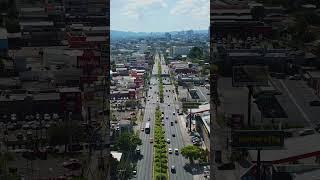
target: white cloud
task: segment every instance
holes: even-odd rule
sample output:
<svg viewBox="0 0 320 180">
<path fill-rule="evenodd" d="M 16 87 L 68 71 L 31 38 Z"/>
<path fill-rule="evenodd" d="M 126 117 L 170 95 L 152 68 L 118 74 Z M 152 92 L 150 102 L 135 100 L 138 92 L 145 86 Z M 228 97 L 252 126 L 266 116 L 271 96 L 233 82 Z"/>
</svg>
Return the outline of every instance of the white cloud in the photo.
<svg viewBox="0 0 320 180">
<path fill-rule="evenodd" d="M 165 0 L 129 0 L 125 3 L 125 7 L 122 9 L 122 13 L 130 18 L 141 18 L 146 10 L 152 6 L 153 7 L 162 8 L 166 8 L 167 6 Z"/>
<path fill-rule="evenodd" d="M 173 9 L 171 9 L 170 14 L 173 15 L 181 15 L 190 16 L 196 19 L 209 20 L 210 8 L 210 1 L 208 0 L 179 0 Z"/>
</svg>

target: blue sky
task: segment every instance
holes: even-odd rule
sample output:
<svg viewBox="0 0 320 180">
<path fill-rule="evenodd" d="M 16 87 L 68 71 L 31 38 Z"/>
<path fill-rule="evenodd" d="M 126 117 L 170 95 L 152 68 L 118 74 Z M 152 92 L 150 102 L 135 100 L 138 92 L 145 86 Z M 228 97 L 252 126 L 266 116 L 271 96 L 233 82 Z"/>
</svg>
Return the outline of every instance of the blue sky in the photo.
<svg viewBox="0 0 320 180">
<path fill-rule="evenodd" d="M 111 0 L 110 5 L 111 23 L 111 30 L 131 31 L 138 32 L 159 32 L 176 31 L 194 29 L 194 30 L 203 29 L 208 29 L 209 25 L 209 0 Z"/>
</svg>

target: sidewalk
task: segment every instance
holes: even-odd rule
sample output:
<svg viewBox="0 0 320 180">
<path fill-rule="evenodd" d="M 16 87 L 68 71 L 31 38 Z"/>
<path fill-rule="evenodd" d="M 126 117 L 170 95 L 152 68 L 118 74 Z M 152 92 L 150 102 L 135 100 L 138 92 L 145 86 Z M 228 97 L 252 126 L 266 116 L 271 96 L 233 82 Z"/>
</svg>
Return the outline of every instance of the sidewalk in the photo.
<svg viewBox="0 0 320 180">
<path fill-rule="evenodd" d="M 186 119 L 183 117 L 186 115 L 179 115 L 178 118 L 178 123 L 180 127 L 182 136 L 184 142 L 184 146 L 188 145 L 192 145 L 190 133 L 189 135 L 188 131 L 188 127 L 186 127 Z M 206 178 L 205 179 L 204 174 L 195 174 L 197 175 L 193 175 L 193 179 L 196 180 L 208 180 L 208 178 Z M 202 148 L 206 147 L 205 146 L 203 141 L 202 144 Z"/>
</svg>

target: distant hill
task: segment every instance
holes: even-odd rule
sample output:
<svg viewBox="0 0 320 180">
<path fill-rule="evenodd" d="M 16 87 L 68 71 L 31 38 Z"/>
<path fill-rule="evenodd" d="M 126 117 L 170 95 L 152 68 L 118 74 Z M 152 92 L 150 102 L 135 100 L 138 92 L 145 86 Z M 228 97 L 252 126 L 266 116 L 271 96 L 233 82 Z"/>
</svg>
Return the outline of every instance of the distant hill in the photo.
<svg viewBox="0 0 320 180">
<path fill-rule="evenodd" d="M 138 32 L 124 31 L 112 30 L 110 31 L 111 39 L 120 39 L 133 38 L 137 38 L 151 36 L 160 36 L 164 35 L 165 32 Z M 194 33 L 208 34 L 208 30 L 193 30 Z M 175 34 L 176 34 L 183 31 L 172 31 L 168 33 Z"/>
<path fill-rule="evenodd" d="M 142 32 L 137 32 L 123 31 L 111 30 L 110 33 L 112 39 L 117 39 L 121 38 L 119 39 L 126 38 L 136 38 L 150 36 L 151 34 L 152 33 Z"/>
</svg>

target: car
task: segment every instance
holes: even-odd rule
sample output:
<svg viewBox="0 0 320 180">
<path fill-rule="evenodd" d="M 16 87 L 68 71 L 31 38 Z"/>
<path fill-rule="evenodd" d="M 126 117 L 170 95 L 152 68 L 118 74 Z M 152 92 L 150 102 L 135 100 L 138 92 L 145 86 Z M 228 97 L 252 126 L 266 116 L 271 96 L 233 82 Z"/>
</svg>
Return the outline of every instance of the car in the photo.
<svg viewBox="0 0 320 180">
<path fill-rule="evenodd" d="M 165 118 L 168 119 L 168 117 Z"/>
<path fill-rule="evenodd" d="M 136 175 L 137 173 L 137 171 L 135 169 L 133 172 L 133 175 Z"/>
<path fill-rule="evenodd" d="M 65 168 L 73 170 L 76 170 L 81 168 L 81 162 L 77 159 L 70 159 L 67 161 L 63 162 L 62 166 Z"/>
<path fill-rule="evenodd" d="M 136 153 L 139 154 L 140 154 L 140 149 L 136 149 Z"/>
<path fill-rule="evenodd" d="M 218 170 L 231 170 L 235 169 L 235 164 L 233 163 L 224 163 L 226 164 L 222 164 L 222 165 L 218 167 Z"/>
<path fill-rule="evenodd" d="M 168 138 L 166 142 L 169 144 L 170 144 L 170 139 Z"/>
<path fill-rule="evenodd" d="M 169 148 L 168 151 L 169 154 L 172 154 L 172 148 Z"/>
<path fill-rule="evenodd" d="M 27 137 L 30 138 L 31 138 L 33 134 L 32 131 L 27 131 Z"/>
<path fill-rule="evenodd" d="M 289 76 L 289 78 L 287 79 L 292 80 L 301 80 L 301 76 L 299 75 L 295 75 L 293 76 Z"/>
<path fill-rule="evenodd" d="M 303 136 L 310 135 L 315 133 L 313 129 L 305 129 L 299 132 L 299 136 Z"/>
<path fill-rule="evenodd" d="M 149 139 L 150 143 L 153 143 L 153 138 L 151 138 Z"/>
<path fill-rule="evenodd" d="M 22 133 L 18 133 L 16 137 L 18 138 L 16 139 L 23 139 L 23 137 Z"/>
<path fill-rule="evenodd" d="M 173 115 L 175 115 L 175 112 L 173 112 Z"/>
<path fill-rule="evenodd" d="M 32 126 L 31 124 L 31 129 L 34 130 L 39 130 L 40 128 L 41 127 L 37 124 L 33 124 Z"/>
<path fill-rule="evenodd" d="M 209 178 L 210 176 L 210 171 L 203 171 L 203 175 L 205 178 Z"/>
<path fill-rule="evenodd" d="M 170 106 L 170 104 L 167 105 Z"/>
<path fill-rule="evenodd" d="M 174 173 L 176 172 L 175 166 L 171 166 L 171 172 Z"/>
<path fill-rule="evenodd" d="M 175 120 L 175 123 L 177 123 L 177 120 Z"/>
<path fill-rule="evenodd" d="M 44 127 L 46 128 L 44 129 L 48 129 L 52 126 L 50 124 L 46 124 Z"/>
<path fill-rule="evenodd" d="M 178 148 L 174 149 L 175 154 L 178 155 L 179 153 L 178 149 L 176 149 Z"/>
<path fill-rule="evenodd" d="M 175 137 L 175 134 L 172 134 L 172 137 Z"/>
<path fill-rule="evenodd" d="M 23 130 L 27 130 L 30 129 L 30 126 L 27 124 L 23 125 L 22 128 Z"/>
<path fill-rule="evenodd" d="M 44 120 L 49 121 L 51 118 L 49 114 L 44 114 Z"/>
<path fill-rule="evenodd" d="M 144 128 L 141 128 L 141 131 L 144 131 Z"/>
<path fill-rule="evenodd" d="M 308 104 L 311 106 L 320 106 L 320 101 L 316 100 L 312 101 Z"/>
</svg>

